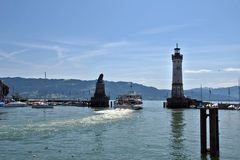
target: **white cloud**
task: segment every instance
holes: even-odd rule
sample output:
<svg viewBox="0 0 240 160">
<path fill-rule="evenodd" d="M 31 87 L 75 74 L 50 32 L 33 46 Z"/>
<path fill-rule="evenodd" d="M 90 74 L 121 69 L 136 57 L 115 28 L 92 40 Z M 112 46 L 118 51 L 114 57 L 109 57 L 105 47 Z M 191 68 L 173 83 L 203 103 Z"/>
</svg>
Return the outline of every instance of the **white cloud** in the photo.
<svg viewBox="0 0 240 160">
<path fill-rule="evenodd" d="M 1 51 L 0 53 L 0 57 L 10 59 L 12 59 L 15 55 L 23 53 L 29 50 L 27 49 L 21 49 L 23 50 L 19 50 L 11 52 L 7 52 Z"/>
<path fill-rule="evenodd" d="M 228 67 L 230 68 L 225 68 L 224 71 L 227 72 L 240 72 L 240 68 L 236 68 Z"/>
<path fill-rule="evenodd" d="M 106 43 L 100 46 L 103 48 L 110 48 L 123 47 L 127 46 L 131 43 L 127 41 L 115 41 L 117 42 L 112 42 Z"/>
<path fill-rule="evenodd" d="M 80 55 L 72 56 L 65 59 L 66 60 L 71 61 L 73 63 L 75 62 L 77 64 L 81 62 L 85 61 L 89 59 L 94 59 L 92 58 L 102 56 L 107 54 L 107 52 L 102 49 L 94 49 L 96 50 L 91 50 L 82 52 Z"/>
<path fill-rule="evenodd" d="M 59 44 L 64 45 L 79 46 L 90 46 L 99 44 L 100 42 L 96 40 L 90 39 L 77 39 L 69 38 L 59 39 L 59 38 L 56 40 L 48 40 L 48 41 Z"/>
<path fill-rule="evenodd" d="M 190 53 L 194 53 L 198 54 L 201 53 L 201 54 L 205 53 L 207 54 L 212 53 L 210 54 L 215 53 L 234 53 L 239 52 L 240 48 L 240 44 L 218 44 L 220 45 L 215 45 L 203 46 L 193 47 L 189 47 L 184 49 L 186 52 L 186 50 Z"/>
<path fill-rule="evenodd" d="M 232 86 L 236 86 L 238 83 L 236 79 L 226 79 L 228 80 L 224 79 L 221 79 L 213 82 L 209 82 L 204 85 L 212 87 L 214 88 L 227 87 Z"/>
<path fill-rule="evenodd" d="M 93 46 L 89 49 L 81 52 L 82 53 L 75 56 L 69 57 L 65 60 L 70 60 L 70 61 L 79 63 L 82 60 L 86 60 L 90 58 L 92 59 L 92 58 L 101 56 L 111 54 L 115 52 L 114 50 L 117 48 L 117 50 L 119 50 L 125 48 L 131 47 L 130 42 L 126 41 L 113 41 L 115 42 L 111 42 L 103 43 L 99 45 L 95 45 Z"/>
<path fill-rule="evenodd" d="M 202 69 L 198 70 L 186 70 L 183 72 L 187 73 L 196 74 L 205 73 L 209 73 L 213 71 L 211 70 L 205 69 Z"/>
<path fill-rule="evenodd" d="M 168 32 L 171 32 L 176 31 L 187 27 L 190 25 L 184 24 L 180 24 L 176 25 L 171 25 L 160 27 L 148 29 L 140 33 L 140 34 L 147 35 L 156 34 Z"/>
<path fill-rule="evenodd" d="M 65 58 L 66 57 L 65 52 L 69 50 L 65 48 L 58 45 L 48 45 L 40 44 L 24 43 L 16 43 L 17 45 L 26 47 L 31 48 L 33 48 L 42 49 L 55 51 L 54 53 L 56 54 L 59 59 Z"/>
</svg>

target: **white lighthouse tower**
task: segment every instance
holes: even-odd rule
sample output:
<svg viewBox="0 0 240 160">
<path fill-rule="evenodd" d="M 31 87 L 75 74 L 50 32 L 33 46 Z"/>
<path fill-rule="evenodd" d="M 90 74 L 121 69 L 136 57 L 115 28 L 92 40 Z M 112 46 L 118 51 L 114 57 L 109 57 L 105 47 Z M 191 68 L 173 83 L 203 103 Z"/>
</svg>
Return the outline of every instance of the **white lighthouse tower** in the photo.
<svg viewBox="0 0 240 160">
<path fill-rule="evenodd" d="M 178 48 L 178 44 L 176 44 L 176 48 L 174 50 L 174 54 L 172 56 L 173 67 L 172 78 L 172 98 L 184 98 L 183 88 L 182 73 L 182 65 L 183 55 L 180 54 L 180 48 Z"/>
</svg>

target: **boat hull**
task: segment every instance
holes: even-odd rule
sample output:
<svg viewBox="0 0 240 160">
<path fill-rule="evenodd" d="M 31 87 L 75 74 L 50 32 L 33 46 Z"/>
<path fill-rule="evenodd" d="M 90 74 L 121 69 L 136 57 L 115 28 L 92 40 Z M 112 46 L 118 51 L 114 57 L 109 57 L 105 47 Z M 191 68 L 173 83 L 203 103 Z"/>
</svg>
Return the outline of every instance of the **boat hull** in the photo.
<svg viewBox="0 0 240 160">
<path fill-rule="evenodd" d="M 144 108 L 140 105 L 115 105 L 114 108 L 128 109 L 136 110 L 140 110 Z"/>
<path fill-rule="evenodd" d="M 12 102 L 5 104 L 4 107 L 27 107 L 27 104 L 22 102 Z"/>
<path fill-rule="evenodd" d="M 5 103 L 4 102 L 0 102 L 0 107 L 4 107 L 5 105 Z"/>
</svg>

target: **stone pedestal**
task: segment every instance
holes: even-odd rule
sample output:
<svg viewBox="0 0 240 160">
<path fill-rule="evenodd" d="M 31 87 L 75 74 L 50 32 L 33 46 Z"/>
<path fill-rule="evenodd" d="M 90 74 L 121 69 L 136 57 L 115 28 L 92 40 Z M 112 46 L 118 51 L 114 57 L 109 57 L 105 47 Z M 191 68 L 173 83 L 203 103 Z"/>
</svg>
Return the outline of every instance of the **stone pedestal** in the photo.
<svg viewBox="0 0 240 160">
<path fill-rule="evenodd" d="M 103 79 L 103 74 L 100 74 L 100 75 L 96 83 L 96 87 L 94 96 L 92 97 L 91 98 L 91 107 L 109 107 L 109 98 L 110 97 L 106 96 L 105 91 L 105 87 Z"/>
<path fill-rule="evenodd" d="M 170 108 L 187 108 L 189 107 L 191 103 L 190 103 L 189 99 L 187 99 L 183 97 L 181 98 L 168 98 L 167 101 L 167 107 Z"/>
<path fill-rule="evenodd" d="M 0 80 L 0 101 L 4 100 L 4 97 L 8 95 L 9 91 L 9 87 L 2 82 L 2 80 Z"/>
<path fill-rule="evenodd" d="M 188 108 L 192 105 L 196 107 L 199 106 L 200 106 L 201 102 L 202 101 L 197 101 L 199 100 L 183 97 L 181 98 L 168 98 L 167 100 L 166 107 L 171 108 Z"/>
</svg>

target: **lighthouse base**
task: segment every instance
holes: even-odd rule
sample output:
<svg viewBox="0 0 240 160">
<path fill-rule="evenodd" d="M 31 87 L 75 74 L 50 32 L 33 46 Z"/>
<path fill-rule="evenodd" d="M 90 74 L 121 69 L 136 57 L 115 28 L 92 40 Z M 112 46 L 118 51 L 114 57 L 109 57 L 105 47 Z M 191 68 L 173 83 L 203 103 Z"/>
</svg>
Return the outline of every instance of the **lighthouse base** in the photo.
<svg viewBox="0 0 240 160">
<path fill-rule="evenodd" d="M 184 97 L 179 97 L 181 98 L 168 98 L 167 100 L 166 107 L 169 108 L 190 108 L 191 105 L 198 106 L 200 102 L 201 101 L 197 101 L 197 100 Z"/>
</svg>

